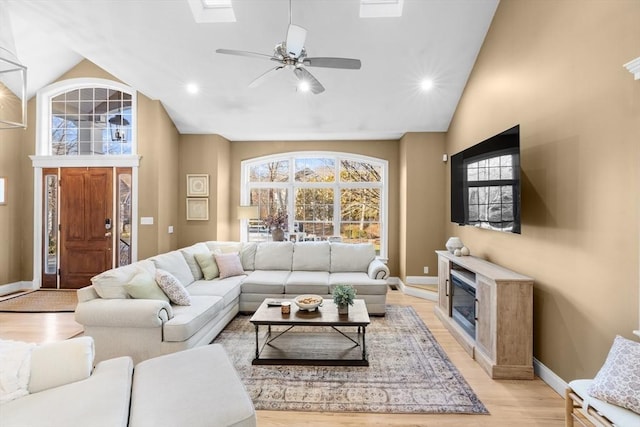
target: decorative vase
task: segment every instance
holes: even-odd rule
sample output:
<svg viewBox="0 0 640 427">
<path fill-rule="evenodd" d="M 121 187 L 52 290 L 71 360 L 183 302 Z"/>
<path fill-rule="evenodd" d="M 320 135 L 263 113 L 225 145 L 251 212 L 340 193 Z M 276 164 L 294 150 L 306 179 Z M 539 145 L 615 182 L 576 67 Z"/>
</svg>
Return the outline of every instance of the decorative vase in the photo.
<svg viewBox="0 0 640 427">
<path fill-rule="evenodd" d="M 284 241 L 284 230 L 278 227 L 278 228 L 273 229 L 271 232 L 272 240 L 275 241 Z"/>
<path fill-rule="evenodd" d="M 348 304 L 344 304 L 342 305 L 338 305 L 338 314 L 341 315 L 348 314 L 349 312 L 349 306 Z"/>
<path fill-rule="evenodd" d="M 449 252 L 453 254 L 454 253 L 456 249 L 460 249 L 464 246 L 462 242 L 459 237 L 450 237 L 446 243 L 446 247 Z"/>
</svg>

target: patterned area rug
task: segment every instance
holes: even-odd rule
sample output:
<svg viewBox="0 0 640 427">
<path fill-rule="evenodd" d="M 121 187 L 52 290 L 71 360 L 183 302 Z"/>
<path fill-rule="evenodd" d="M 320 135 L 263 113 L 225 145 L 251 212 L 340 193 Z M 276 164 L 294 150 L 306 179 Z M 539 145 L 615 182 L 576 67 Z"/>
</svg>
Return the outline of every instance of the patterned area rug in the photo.
<svg viewBox="0 0 640 427">
<path fill-rule="evenodd" d="M 256 366 L 250 365 L 255 351 L 255 328 L 249 321 L 250 316 L 238 315 L 214 341 L 225 347 L 258 410 L 277 410 L 325 412 L 420 413 L 447 413 L 488 414 L 487 410 L 455 367 L 412 307 L 388 305 L 385 318 L 373 317 L 366 333 L 370 367 L 296 366 Z"/>
<path fill-rule="evenodd" d="M 77 305 L 77 292 L 74 290 L 54 290 L 38 290 L 7 297 L 0 302 L 0 312 L 42 313 L 55 312 L 74 312 Z"/>
</svg>

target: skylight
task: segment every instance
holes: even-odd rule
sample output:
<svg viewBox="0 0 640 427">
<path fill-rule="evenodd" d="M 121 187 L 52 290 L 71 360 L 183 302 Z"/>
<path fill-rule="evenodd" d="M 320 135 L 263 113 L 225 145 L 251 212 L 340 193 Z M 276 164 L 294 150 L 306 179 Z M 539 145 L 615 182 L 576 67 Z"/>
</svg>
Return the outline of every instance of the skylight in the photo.
<svg viewBox="0 0 640 427">
<path fill-rule="evenodd" d="M 360 17 L 363 18 L 390 17 L 398 17 L 402 16 L 403 6 L 404 0 L 360 0 Z"/>
<path fill-rule="evenodd" d="M 230 0 L 188 0 L 192 12 L 197 23 L 235 22 L 236 20 L 234 11 Z"/>
</svg>

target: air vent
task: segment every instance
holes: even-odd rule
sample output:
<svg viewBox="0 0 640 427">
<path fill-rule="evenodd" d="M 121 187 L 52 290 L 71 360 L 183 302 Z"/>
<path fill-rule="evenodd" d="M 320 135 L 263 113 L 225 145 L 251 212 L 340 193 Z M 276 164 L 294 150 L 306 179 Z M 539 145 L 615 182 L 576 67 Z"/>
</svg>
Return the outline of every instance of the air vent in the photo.
<svg viewBox="0 0 640 427">
<path fill-rule="evenodd" d="M 188 0 L 188 2 L 195 20 L 198 23 L 236 22 L 235 14 L 230 0 Z"/>
<path fill-rule="evenodd" d="M 360 9 L 360 17 L 363 18 L 392 17 L 398 17 L 402 16 L 403 6 L 404 0 L 361 0 Z"/>
</svg>

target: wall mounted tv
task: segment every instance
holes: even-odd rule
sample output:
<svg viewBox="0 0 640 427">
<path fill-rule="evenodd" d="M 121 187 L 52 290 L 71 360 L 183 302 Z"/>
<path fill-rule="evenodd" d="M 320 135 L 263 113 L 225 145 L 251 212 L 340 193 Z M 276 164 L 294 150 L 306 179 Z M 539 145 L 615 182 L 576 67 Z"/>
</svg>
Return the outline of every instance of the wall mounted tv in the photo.
<svg viewBox="0 0 640 427">
<path fill-rule="evenodd" d="M 471 147 L 451 157 L 451 221 L 460 225 L 471 225 L 482 228 L 520 234 L 521 225 L 520 220 L 520 147 L 519 124 Z"/>
</svg>

